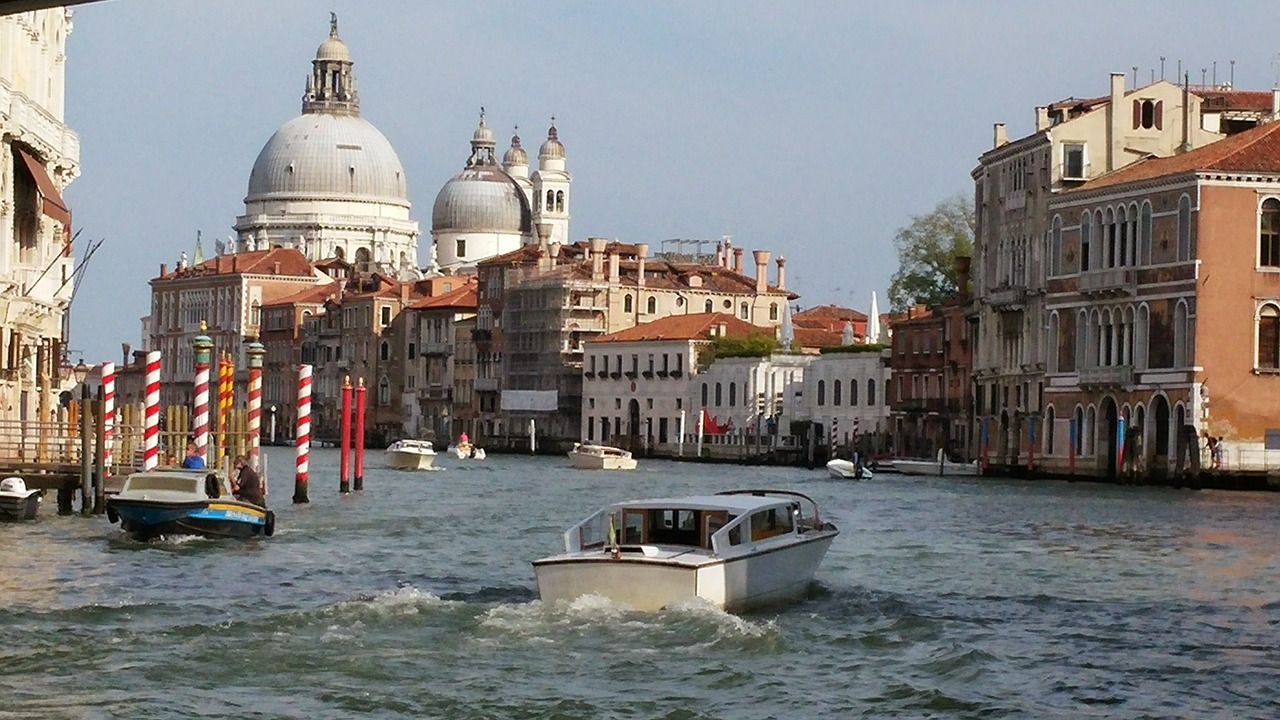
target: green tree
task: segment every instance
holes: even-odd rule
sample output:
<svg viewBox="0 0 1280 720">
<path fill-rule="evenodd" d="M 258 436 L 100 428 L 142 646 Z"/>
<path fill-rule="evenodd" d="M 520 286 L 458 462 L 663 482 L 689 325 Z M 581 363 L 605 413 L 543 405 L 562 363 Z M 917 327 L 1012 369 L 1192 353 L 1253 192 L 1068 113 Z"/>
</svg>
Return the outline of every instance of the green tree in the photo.
<svg viewBox="0 0 1280 720">
<path fill-rule="evenodd" d="M 957 256 L 972 256 L 975 230 L 975 218 L 971 201 L 963 195 L 957 195 L 940 202 L 931 212 L 911 217 L 911 222 L 897 231 L 894 242 L 900 266 L 891 278 L 888 294 L 891 310 L 901 312 L 916 304 L 934 305 L 953 297 L 959 289 L 956 281 L 955 260 Z"/>
</svg>

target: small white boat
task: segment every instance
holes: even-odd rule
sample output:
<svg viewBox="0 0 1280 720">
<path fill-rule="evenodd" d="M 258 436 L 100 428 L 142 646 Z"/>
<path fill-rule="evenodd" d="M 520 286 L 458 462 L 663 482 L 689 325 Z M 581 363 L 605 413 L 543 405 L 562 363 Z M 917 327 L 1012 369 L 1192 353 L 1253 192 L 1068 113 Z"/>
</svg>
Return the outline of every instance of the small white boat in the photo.
<svg viewBox="0 0 1280 720">
<path fill-rule="evenodd" d="M 614 447 L 592 444 L 575 444 L 574 448 L 567 453 L 574 466 L 581 469 L 634 470 L 637 466 L 637 462 L 629 451 Z"/>
<path fill-rule="evenodd" d="M 466 459 L 483 460 L 487 458 L 484 449 L 476 447 L 471 442 L 462 442 L 449 446 L 448 451 L 459 459 Z"/>
<path fill-rule="evenodd" d="M 838 458 L 834 458 L 826 464 L 826 468 L 831 478 L 845 479 L 868 480 L 873 479 L 873 474 L 871 470 L 863 466 L 852 461 Z"/>
<path fill-rule="evenodd" d="M 642 611 L 656 611 L 697 597 L 734 612 L 804 597 L 822 560 L 839 529 L 821 519 L 815 501 L 797 492 L 772 490 L 736 490 L 712 495 L 636 500 L 609 505 L 569 529 L 564 536 L 565 552 L 532 562 L 542 602 L 567 601 L 586 595 L 599 595 Z"/>
<path fill-rule="evenodd" d="M 952 476 L 975 476 L 980 474 L 980 467 L 977 460 L 967 463 L 957 463 L 944 458 L 943 451 L 939 450 L 937 458 L 932 460 L 926 459 L 912 459 L 894 458 L 894 468 L 900 473 L 910 475 Z"/>
<path fill-rule="evenodd" d="M 36 517 L 44 493 L 43 489 L 28 489 L 22 477 L 10 477 L 0 480 L 0 519 L 7 520 L 28 520 Z"/>
<path fill-rule="evenodd" d="M 394 469 L 409 470 L 416 470 L 431 469 L 436 455 L 431 441 L 406 439 L 393 442 L 385 451 L 386 463 Z"/>
</svg>

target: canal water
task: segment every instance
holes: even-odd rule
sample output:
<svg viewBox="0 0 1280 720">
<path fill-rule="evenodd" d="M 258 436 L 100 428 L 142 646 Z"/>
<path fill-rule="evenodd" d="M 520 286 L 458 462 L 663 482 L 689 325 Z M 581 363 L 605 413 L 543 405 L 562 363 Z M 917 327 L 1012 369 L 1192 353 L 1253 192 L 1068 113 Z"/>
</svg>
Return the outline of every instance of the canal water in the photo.
<svg viewBox="0 0 1280 720">
<path fill-rule="evenodd" d="M 276 536 L 268 540 L 134 543 L 104 519 L 43 515 L 36 523 L 0 526 L 0 718 L 663 718 L 1280 718 L 1280 495 L 997 480 L 879 476 L 868 482 L 830 480 L 821 471 L 644 461 L 635 473 L 577 472 L 561 458 L 497 456 L 478 462 L 439 457 L 435 473 L 369 469 L 363 494 L 337 496 L 336 451 L 314 452 L 310 505 L 291 506 L 292 477 L 277 474 L 270 499 L 279 516 Z M 768 485 L 810 493 L 840 530 L 807 601 L 739 617 L 697 605 L 642 615 L 597 599 L 547 607 L 538 600 L 530 560 L 561 550 L 563 529 L 611 500 Z M 291 468 L 291 449 L 269 449 L 274 468 Z"/>
</svg>

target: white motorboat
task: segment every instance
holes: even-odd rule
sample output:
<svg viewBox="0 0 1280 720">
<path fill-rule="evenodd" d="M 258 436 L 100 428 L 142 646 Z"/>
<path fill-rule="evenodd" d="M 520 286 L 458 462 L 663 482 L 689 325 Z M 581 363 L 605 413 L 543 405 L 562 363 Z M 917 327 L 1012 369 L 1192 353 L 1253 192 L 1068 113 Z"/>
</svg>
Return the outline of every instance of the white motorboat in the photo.
<svg viewBox="0 0 1280 720">
<path fill-rule="evenodd" d="M 977 460 L 967 463 L 959 463 L 946 459 L 943 455 L 943 451 L 939 450 L 937 459 L 911 459 L 895 458 L 894 467 L 899 473 L 911 475 L 952 476 L 975 476 L 980 474 L 980 467 Z"/>
<path fill-rule="evenodd" d="M 459 459 L 467 459 L 482 460 L 486 459 L 486 454 L 483 448 L 479 448 L 468 442 L 464 441 L 448 447 L 448 452 Z"/>
<path fill-rule="evenodd" d="M 564 535 L 565 553 L 533 561 L 540 598 L 545 602 L 568 601 L 592 593 L 643 611 L 653 611 L 698 598 L 733 612 L 804 597 L 838 529 L 820 518 L 815 501 L 799 493 L 775 490 L 736 490 L 712 495 L 635 500 L 609 505 L 569 529 Z"/>
<path fill-rule="evenodd" d="M 826 468 L 831 478 L 846 479 L 869 480 L 873 478 L 873 474 L 871 470 L 863 466 L 852 461 L 838 458 L 834 458 L 826 464 Z"/>
<path fill-rule="evenodd" d="M 28 489 L 22 477 L 10 477 L 0 481 L 0 519 L 11 520 L 28 520 L 36 517 L 44 493 L 43 489 Z"/>
<path fill-rule="evenodd" d="M 431 468 L 436 454 L 430 441 L 406 439 L 393 442 L 385 451 L 387 464 L 394 469 L 409 470 L 422 470 Z"/>
<path fill-rule="evenodd" d="M 629 451 L 614 447 L 592 444 L 575 444 L 574 448 L 567 453 L 575 468 L 586 469 L 629 470 L 636 470 L 637 462 Z"/>
</svg>

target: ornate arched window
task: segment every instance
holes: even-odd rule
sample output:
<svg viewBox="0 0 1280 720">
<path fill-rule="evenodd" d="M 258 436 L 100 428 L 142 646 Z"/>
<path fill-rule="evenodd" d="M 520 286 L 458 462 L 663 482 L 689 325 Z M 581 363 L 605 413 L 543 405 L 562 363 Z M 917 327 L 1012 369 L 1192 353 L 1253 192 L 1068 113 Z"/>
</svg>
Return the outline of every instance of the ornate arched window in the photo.
<svg viewBox="0 0 1280 720">
<path fill-rule="evenodd" d="M 1188 260 L 1191 256 L 1191 201 L 1188 195 L 1182 195 L 1179 200 L 1178 217 L 1178 260 Z"/>
<path fill-rule="evenodd" d="M 1260 369 L 1280 369 L 1280 307 L 1274 304 L 1267 303 L 1260 308 L 1257 321 L 1257 362 L 1256 367 Z"/>
<path fill-rule="evenodd" d="M 1060 216 L 1055 215 L 1052 222 L 1051 235 L 1051 243 L 1049 263 L 1049 275 L 1054 276 L 1059 275 L 1061 271 L 1062 245 L 1062 220 Z"/>
<path fill-rule="evenodd" d="M 1280 268 L 1280 199 L 1272 197 L 1267 199 L 1262 203 L 1259 226 L 1259 267 Z"/>
<path fill-rule="evenodd" d="M 564 191 L 556 191 L 556 206 L 555 208 L 557 212 L 564 212 Z"/>
<path fill-rule="evenodd" d="M 549 212 L 554 210 L 555 202 L 555 193 L 551 190 L 546 190 L 546 210 Z"/>
<path fill-rule="evenodd" d="M 1188 346 L 1188 308 L 1186 302 L 1179 300 L 1175 308 L 1173 322 L 1174 348 L 1173 367 L 1178 368 L 1186 366 L 1188 362 L 1187 352 Z"/>
<path fill-rule="evenodd" d="M 1081 220 L 1080 237 L 1080 263 L 1079 268 L 1082 273 L 1090 269 L 1090 257 L 1092 233 L 1092 215 L 1088 210 L 1082 214 Z"/>
<path fill-rule="evenodd" d="M 1150 201 L 1144 201 L 1140 209 L 1139 232 L 1139 254 L 1137 260 L 1138 264 L 1150 264 L 1152 260 L 1152 235 L 1153 229 L 1152 206 Z"/>
</svg>

